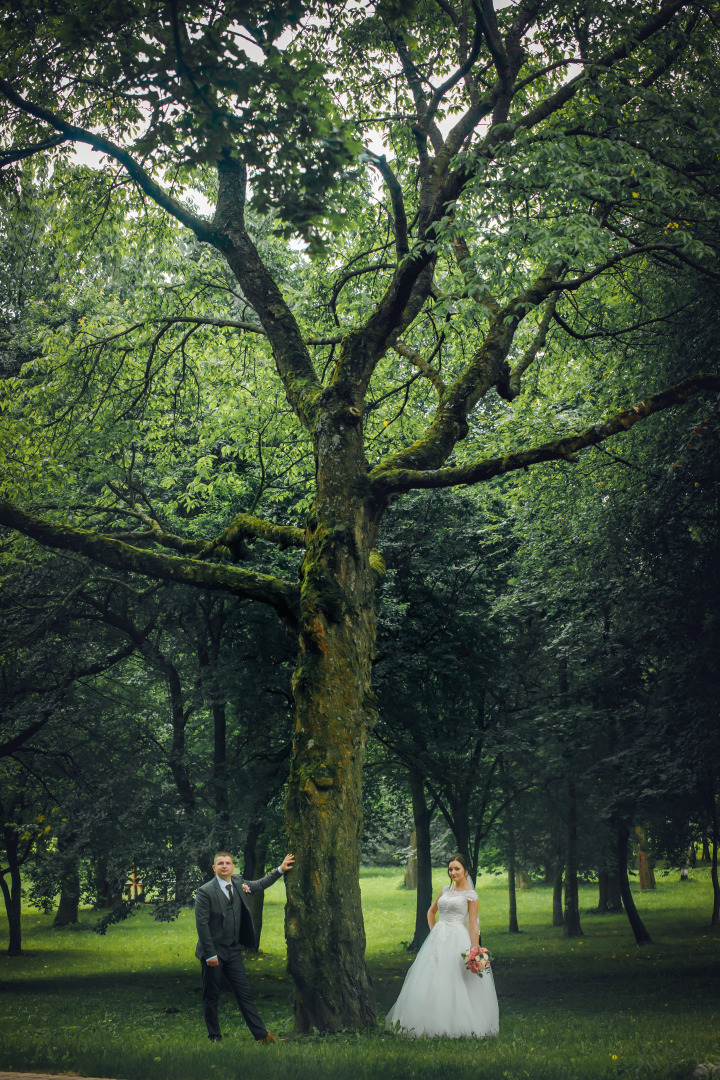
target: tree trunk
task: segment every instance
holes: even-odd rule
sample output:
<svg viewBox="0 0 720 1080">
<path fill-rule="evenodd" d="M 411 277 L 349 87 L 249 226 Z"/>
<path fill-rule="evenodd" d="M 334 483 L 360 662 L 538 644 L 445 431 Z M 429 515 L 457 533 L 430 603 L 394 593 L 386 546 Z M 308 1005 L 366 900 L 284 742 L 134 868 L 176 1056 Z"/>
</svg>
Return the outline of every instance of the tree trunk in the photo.
<svg viewBox="0 0 720 1080">
<path fill-rule="evenodd" d="M 515 834 L 512 825 L 509 830 L 508 845 L 508 863 L 507 867 L 508 883 L 509 920 L 508 927 L 509 933 L 519 933 L 519 928 L 517 916 L 516 871 Z"/>
<path fill-rule="evenodd" d="M 517 871 L 517 888 L 522 891 L 526 891 L 531 889 L 532 884 L 530 876 L 528 872 L 523 870 Z"/>
<path fill-rule="evenodd" d="M 608 890 L 607 911 L 616 914 L 622 913 L 623 909 L 620 880 L 616 871 L 608 872 Z"/>
<path fill-rule="evenodd" d="M 250 880 L 257 880 L 265 874 L 267 848 L 267 835 L 265 831 L 264 822 L 258 818 L 253 818 L 248 827 L 244 848 L 244 876 Z M 258 951 L 260 947 L 263 919 L 264 901 L 264 892 L 260 891 L 247 896 L 247 900 L 251 913 Z"/>
<path fill-rule="evenodd" d="M 429 933 L 427 913 L 433 901 L 430 827 L 432 812 L 427 806 L 422 775 L 417 769 L 409 767 L 409 782 L 411 791 L 416 840 L 417 866 L 417 884 L 415 930 L 409 949 L 414 951 L 420 948 Z"/>
<path fill-rule="evenodd" d="M 641 891 L 647 891 L 654 890 L 656 887 L 654 872 L 651 864 L 649 847 L 646 835 L 645 830 L 642 826 L 636 826 L 635 831 L 638 838 L 638 850 L 637 855 L 638 861 L 639 883 Z"/>
<path fill-rule="evenodd" d="M 359 418 L 330 386 L 325 392 L 327 408 L 316 428 L 317 500 L 306 530 L 306 554 L 302 565 L 298 660 L 293 678 L 296 712 L 286 810 L 290 849 L 297 857 L 296 867 L 287 876 L 286 930 L 289 971 L 295 983 L 295 1028 L 298 1033 L 369 1027 L 375 1024 L 374 993 L 364 962 L 365 938 L 359 882 L 362 824 L 361 775 L 367 735 L 375 719 L 375 700 L 371 690 L 371 664 L 376 632 L 375 577 L 369 561 L 376 529 L 369 501 L 363 490 L 366 468 Z"/>
<path fill-rule="evenodd" d="M 80 896 L 80 880 L 78 862 L 77 858 L 69 858 L 62 873 L 60 898 L 53 924 L 53 928 L 60 928 L 78 923 L 78 912 Z"/>
<path fill-rule="evenodd" d="M 582 928 L 580 923 L 579 906 L 577 864 L 577 796 L 575 782 L 568 779 L 567 792 L 568 799 L 567 810 L 567 828 L 565 880 L 564 933 L 566 937 L 577 937 L 582 936 Z"/>
<path fill-rule="evenodd" d="M 553 927 L 564 927 L 564 922 L 562 901 L 563 889 L 564 863 L 560 859 L 556 864 L 554 873 L 553 886 L 553 916 L 552 923 Z"/>
<path fill-rule="evenodd" d="M 213 778 L 215 810 L 218 819 L 222 827 L 221 844 L 229 844 L 230 840 L 229 831 L 229 808 L 228 773 L 226 751 L 226 709 L 224 704 L 213 704 L 212 708 L 214 735 Z"/>
<path fill-rule="evenodd" d="M 409 850 L 404 877 L 404 887 L 413 891 L 417 889 L 418 879 L 417 854 L 417 832 L 414 828 L 410 839 Z"/>
<path fill-rule="evenodd" d="M 607 910 L 608 902 L 609 889 L 608 885 L 609 875 L 607 871 L 601 870 L 598 874 L 598 901 L 597 912 L 602 913 Z"/>
<path fill-rule="evenodd" d="M 619 826 L 617 834 L 617 860 L 620 889 L 623 905 L 638 945 L 653 942 L 639 915 L 632 896 L 628 877 L 627 862 L 629 832 L 626 826 Z"/>
<path fill-rule="evenodd" d="M 713 907 L 711 919 L 711 926 L 720 928 L 720 882 L 718 876 L 718 848 L 720 844 L 720 820 L 718 812 L 718 805 L 712 785 L 709 790 L 712 825 L 712 854 L 711 877 L 713 889 Z"/>
<path fill-rule="evenodd" d="M 12 957 L 22 955 L 21 898 L 21 885 L 20 866 L 18 858 L 18 838 L 14 830 L 5 827 L 3 831 L 6 857 L 10 878 L 10 885 L 6 880 L 4 874 L 0 873 L 0 887 L 2 891 L 7 915 L 9 936 L 7 954 Z"/>
<path fill-rule="evenodd" d="M 702 846 L 701 861 L 706 862 L 711 862 L 711 854 L 708 840 L 707 836 L 702 836 Z"/>
</svg>

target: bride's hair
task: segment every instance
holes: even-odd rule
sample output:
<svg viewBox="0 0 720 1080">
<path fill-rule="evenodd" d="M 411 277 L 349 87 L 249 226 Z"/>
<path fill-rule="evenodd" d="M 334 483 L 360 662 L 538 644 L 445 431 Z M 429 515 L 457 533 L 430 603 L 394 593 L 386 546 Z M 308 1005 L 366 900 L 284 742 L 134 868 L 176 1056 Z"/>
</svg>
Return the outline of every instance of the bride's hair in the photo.
<svg viewBox="0 0 720 1080">
<path fill-rule="evenodd" d="M 460 863 L 464 869 L 467 875 L 469 873 L 470 869 L 469 859 L 462 854 L 459 853 L 452 856 L 448 861 L 448 867 L 451 862 L 456 861 Z"/>
</svg>

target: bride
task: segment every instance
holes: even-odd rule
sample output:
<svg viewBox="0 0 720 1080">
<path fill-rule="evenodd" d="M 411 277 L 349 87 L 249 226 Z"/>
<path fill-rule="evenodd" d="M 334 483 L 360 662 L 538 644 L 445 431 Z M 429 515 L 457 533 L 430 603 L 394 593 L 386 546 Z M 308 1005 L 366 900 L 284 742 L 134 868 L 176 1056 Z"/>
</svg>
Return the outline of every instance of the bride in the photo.
<svg viewBox="0 0 720 1080">
<path fill-rule="evenodd" d="M 499 1027 L 499 1011 L 492 973 L 489 969 L 482 978 L 466 969 L 462 954 L 479 943 L 478 898 L 468 874 L 468 863 L 463 855 L 454 855 L 447 868 L 451 884 L 444 887 L 427 913 L 431 932 L 419 951 L 407 974 L 399 998 L 386 1017 L 386 1028 L 415 1037 L 423 1036 L 468 1037 L 478 1038 L 497 1035 Z"/>
</svg>

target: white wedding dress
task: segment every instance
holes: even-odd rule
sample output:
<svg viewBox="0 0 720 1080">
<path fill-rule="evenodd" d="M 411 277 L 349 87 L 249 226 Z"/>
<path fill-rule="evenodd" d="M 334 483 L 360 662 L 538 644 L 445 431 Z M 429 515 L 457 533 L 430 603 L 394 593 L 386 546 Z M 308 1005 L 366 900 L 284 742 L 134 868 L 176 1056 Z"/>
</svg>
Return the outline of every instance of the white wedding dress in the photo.
<svg viewBox="0 0 720 1080">
<path fill-rule="evenodd" d="M 445 886 L 438 900 L 438 921 L 419 951 L 407 974 L 398 999 L 387 1015 L 385 1028 L 415 1037 L 425 1036 L 466 1037 L 480 1038 L 497 1035 L 499 1028 L 499 1010 L 492 972 L 488 971 L 481 977 L 466 970 L 461 953 L 467 952 L 471 945 L 468 927 L 468 902 L 479 898 L 474 890 L 456 890 L 451 886 Z"/>
</svg>

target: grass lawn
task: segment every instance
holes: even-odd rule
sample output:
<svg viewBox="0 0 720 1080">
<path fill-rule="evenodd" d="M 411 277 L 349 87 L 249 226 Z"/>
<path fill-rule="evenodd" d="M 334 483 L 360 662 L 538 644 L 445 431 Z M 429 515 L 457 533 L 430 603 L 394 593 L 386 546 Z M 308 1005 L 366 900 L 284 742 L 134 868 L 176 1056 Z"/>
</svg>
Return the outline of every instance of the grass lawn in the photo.
<svg viewBox="0 0 720 1080">
<path fill-rule="evenodd" d="M 478 883 L 483 940 L 493 951 L 501 1021 L 500 1037 L 490 1040 L 414 1040 L 378 1032 L 300 1039 L 292 1037 L 292 985 L 284 971 L 283 888 L 280 883 L 267 893 L 261 957 L 247 961 L 260 1011 L 269 1029 L 288 1040 L 271 1047 L 255 1045 L 228 995 L 221 1004 L 222 1044 L 209 1044 L 201 1014 L 199 967 L 193 955 L 195 940 L 193 913 L 185 910 L 175 924 L 157 924 L 146 910 L 101 938 L 90 931 L 97 915 L 85 911 L 78 929 L 53 931 L 51 916 L 25 912 L 23 957 L 0 956 L 0 1070 L 62 1071 L 129 1080 L 233 1080 L 250 1073 L 267 1080 L 346 1080 L 438 1077 L 549 1080 L 560 1078 L 687 1078 L 701 1060 L 720 1062 L 720 934 L 710 932 L 711 888 L 707 871 L 697 870 L 689 883 L 659 878 L 657 891 L 635 898 L 655 943 L 638 950 L 624 916 L 583 915 L 584 938 L 568 941 L 550 925 L 551 891 L 540 886 L 519 894 L 520 935 L 507 934 L 505 878 L 486 876 Z M 397 995 L 410 959 L 402 944 L 411 936 L 415 895 L 403 889 L 398 870 L 366 870 L 362 879 L 369 961 L 382 1018 Z M 582 889 L 581 908 L 590 909 L 596 901 L 596 887 Z M 0 919 L 0 948 L 7 948 L 7 924 Z M 437 871 L 438 889 L 447 878 Z"/>
</svg>

